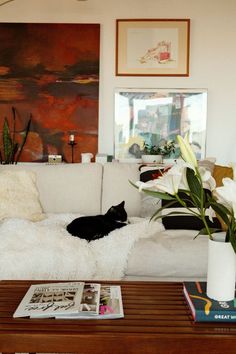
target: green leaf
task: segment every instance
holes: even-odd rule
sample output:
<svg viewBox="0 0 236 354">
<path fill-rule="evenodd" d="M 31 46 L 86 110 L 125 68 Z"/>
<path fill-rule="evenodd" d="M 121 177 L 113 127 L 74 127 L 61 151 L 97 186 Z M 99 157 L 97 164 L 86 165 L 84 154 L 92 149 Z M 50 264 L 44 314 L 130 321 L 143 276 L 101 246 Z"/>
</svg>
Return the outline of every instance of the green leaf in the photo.
<svg viewBox="0 0 236 354">
<path fill-rule="evenodd" d="M 174 200 L 172 201 L 171 201 L 164 206 L 157 209 L 157 210 L 152 216 L 150 220 L 152 220 L 156 216 L 162 212 L 162 210 L 163 210 L 170 207 L 176 203 L 176 201 Z"/>
<path fill-rule="evenodd" d="M 194 238 L 194 239 L 198 237 L 200 235 L 209 235 L 206 228 L 202 228 L 197 234 Z M 211 234 L 216 232 L 220 232 L 223 230 L 216 228 L 209 228 L 209 230 Z"/>
<path fill-rule="evenodd" d="M 17 163 L 18 162 L 22 152 L 24 146 L 26 142 L 27 138 L 30 128 L 32 117 L 31 113 L 30 116 L 30 117 L 28 121 L 25 129 L 23 133 L 23 137 L 21 145 L 20 144 L 18 155 L 17 155 L 15 163 Z"/>
<path fill-rule="evenodd" d="M 174 200 L 176 199 L 172 196 L 166 193 L 156 192 L 158 191 L 153 191 L 145 189 L 142 189 L 142 190 L 144 193 L 149 195 L 153 197 L 165 200 Z"/>
<path fill-rule="evenodd" d="M 209 203 L 212 208 L 216 213 L 216 214 L 220 216 L 220 217 L 224 222 L 227 226 L 228 225 L 230 224 L 230 220 L 228 216 L 229 215 L 231 215 L 231 212 L 224 206 L 223 205 L 216 202 L 210 201 Z"/>
<path fill-rule="evenodd" d="M 194 170 L 187 168 L 186 175 L 187 180 L 191 194 L 190 196 L 194 202 L 198 207 L 201 207 L 201 205 L 205 205 L 204 204 L 204 200 L 203 202 L 202 199 L 204 196 L 204 194 L 202 194 L 202 185 L 199 180 Z M 203 203 L 203 204 L 200 202 L 202 201 Z"/>
<path fill-rule="evenodd" d="M 4 160 L 5 164 L 7 164 L 11 162 L 12 150 L 13 150 L 12 141 L 10 134 L 10 131 L 8 121 L 6 117 L 5 117 L 4 121 L 3 130 L 3 142 L 4 156 Z"/>
<path fill-rule="evenodd" d="M 173 212 L 169 212 L 169 213 L 164 215 L 160 215 L 155 217 L 154 216 L 156 213 L 151 217 L 151 220 L 156 220 L 162 218 L 164 218 L 172 216 L 176 216 L 187 215 L 191 216 L 194 214 L 186 212 L 181 212 L 171 211 Z"/>
</svg>

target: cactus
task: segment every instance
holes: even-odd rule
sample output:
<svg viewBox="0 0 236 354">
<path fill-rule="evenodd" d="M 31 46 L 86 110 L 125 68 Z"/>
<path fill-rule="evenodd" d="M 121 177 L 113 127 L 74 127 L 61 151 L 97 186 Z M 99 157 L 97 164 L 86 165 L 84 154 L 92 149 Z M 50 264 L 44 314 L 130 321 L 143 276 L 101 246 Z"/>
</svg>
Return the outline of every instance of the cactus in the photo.
<svg viewBox="0 0 236 354">
<path fill-rule="evenodd" d="M 23 132 L 23 136 L 21 144 L 19 144 L 15 141 L 16 127 L 15 129 L 16 112 L 14 107 L 12 107 L 13 119 L 13 126 L 12 137 L 11 134 L 7 117 L 6 116 L 4 120 L 3 131 L 2 138 L 3 136 L 3 156 L 1 150 L 0 153 L 0 163 L 9 164 L 13 164 L 18 162 L 26 141 L 29 131 L 32 118 L 32 117 L 31 113 L 25 129 Z"/>
</svg>

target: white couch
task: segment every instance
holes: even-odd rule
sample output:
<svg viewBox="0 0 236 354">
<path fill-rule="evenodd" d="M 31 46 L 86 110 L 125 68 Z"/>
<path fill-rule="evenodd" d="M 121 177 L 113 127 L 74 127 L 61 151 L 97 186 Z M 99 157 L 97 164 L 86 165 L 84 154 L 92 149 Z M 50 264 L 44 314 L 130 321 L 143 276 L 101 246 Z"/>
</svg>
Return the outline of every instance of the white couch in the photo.
<svg viewBox="0 0 236 354">
<path fill-rule="evenodd" d="M 148 219 L 140 218 L 141 204 L 141 194 L 129 182 L 139 180 L 138 164 L 124 163 L 108 163 L 104 165 L 95 163 L 83 164 L 64 164 L 52 165 L 36 163 L 32 164 L 24 164 L 0 166 L 0 176 L 3 171 L 33 170 L 36 175 L 36 182 L 39 193 L 39 198 L 45 217 L 42 221 L 34 222 L 20 218 L 8 218 L 0 221 L 0 279 L 90 279 L 115 279 L 119 278 L 139 280 L 167 280 L 202 279 L 206 278 L 207 258 L 207 236 L 202 236 L 193 241 L 196 232 L 187 230 L 163 230 L 162 224 L 157 222 L 150 223 Z M 93 215 L 105 213 L 111 205 L 119 204 L 124 199 L 125 205 L 131 224 L 110 234 L 102 239 L 89 243 L 74 237 L 67 233 L 66 224 L 79 215 Z"/>
</svg>

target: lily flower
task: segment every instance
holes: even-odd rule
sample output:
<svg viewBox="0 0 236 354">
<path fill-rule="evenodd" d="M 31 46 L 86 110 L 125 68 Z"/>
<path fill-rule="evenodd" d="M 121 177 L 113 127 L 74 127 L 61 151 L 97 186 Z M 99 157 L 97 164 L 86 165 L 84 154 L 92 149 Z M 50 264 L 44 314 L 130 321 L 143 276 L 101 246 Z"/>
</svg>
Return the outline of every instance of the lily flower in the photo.
<svg viewBox="0 0 236 354">
<path fill-rule="evenodd" d="M 203 183 L 203 187 L 212 191 L 215 190 L 216 186 L 216 182 L 214 178 L 212 176 L 210 172 L 203 167 L 199 167 L 198 169 L 200 174 L 201 179 Z"/>
<path fill-rule="evenodd" d="M 184 161 L 189 163 L 196 168 L 198 165 L 196 157 L 193 151 L 189 142 L 189 136 L 187 133 L 184 138 L 179 135 L 177 136 L 177 140 L 179 145 L 182 157 Z"/>
<path fill-rule="evenodd" d="M 216 188 L 214 194 L 218 202 L 222 204 L 227 208 L 233 211 L 234 215 L 236 215 L 236 182 L 229 178 L 223 178 L 222 183 L 223 181 L 223 186 L 219 187 Z"/>
<path fill-rule="evenodd" d="M 158 191 L 170 194 L 171 195 L 175 195 L 179 192 L 178 191 L 182 177 L 182 174 L 173 174 L 169 173 L 170 169 L 167 173 L 155 180 L 155 187 Z"/>
</svg>

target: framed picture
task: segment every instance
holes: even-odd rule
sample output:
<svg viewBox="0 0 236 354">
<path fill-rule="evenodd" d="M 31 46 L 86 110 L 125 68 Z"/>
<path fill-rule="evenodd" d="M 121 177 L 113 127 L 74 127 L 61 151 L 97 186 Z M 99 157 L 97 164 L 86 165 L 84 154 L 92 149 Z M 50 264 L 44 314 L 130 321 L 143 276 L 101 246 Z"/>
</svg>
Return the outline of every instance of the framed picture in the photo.
<svg viewBox="0 0 236 354">
<path fill-rule="evenodd" d="M 161 145 L 167 141 L 174 140 L 176 148 L 175 153 L 168 157 L 173 158 L 179 158 L 179 149 L 176 142 L 177 135 L 183 136 L 188 132 L 192 146 L 195 152 L 197 159 L 201 159 L 205 157 L 206 128 L 207 112 L 207 90 L 203 89 L 116 89 L 115 96 L 115 158 L 122 162 L 141 162 L 141 157 L 143 153 L 144 143 L 151 145 Z"/>
<path fill-rule="evenodd" d="M 190 30 L 190 20 L 188 19 L 126 19 L 118 19 L 116 22 L 116 76 L 189 76 L 189 52 Z"/>
<path fill-rule="evenodd" d="M 31 114 L 32 120 L 26 142 L 20 158 L 20 162 L 48 162 L 49 156 L 61 155 L 64 162 L 81 162 L 81 152 L 88 151 L 95 155 L 98 149 L 98 120 L 99 86 L 100 24 L 72 23 L 13 23 L 2 22 L 0 26 L 1 39 L 0 44 L 0 147 L 2 151 L 2 136 L 5 118 L 7 117 L 12 134 L 14 115 L 16 116 L 16 128 L 15 141 L 21 145 L 23 133 Z M 76 144 L 73 157 L 71 149 L 70 136 L 74 139 Z"/>
</svg>

